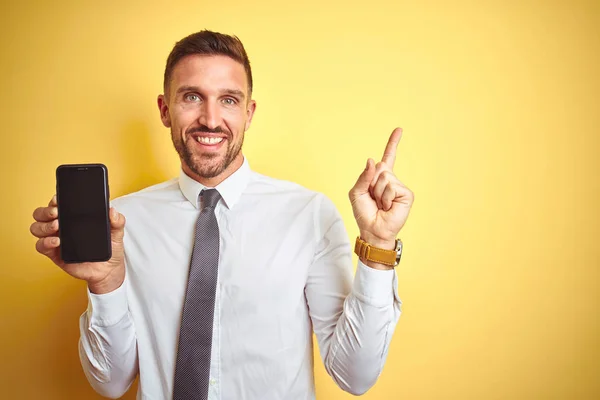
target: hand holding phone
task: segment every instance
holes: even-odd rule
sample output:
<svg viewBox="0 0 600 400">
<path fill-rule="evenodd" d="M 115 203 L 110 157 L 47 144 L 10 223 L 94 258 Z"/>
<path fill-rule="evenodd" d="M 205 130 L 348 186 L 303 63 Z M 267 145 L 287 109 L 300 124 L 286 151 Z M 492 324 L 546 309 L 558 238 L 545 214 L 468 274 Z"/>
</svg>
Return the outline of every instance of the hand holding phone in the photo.
<svg viewBox="0 0 600 400">
<path fill-rule="evenodd" d="M 35 221 L 30 228 L 31 233 L 39 239 L 36 244 L 37 251 L 49 258 L 71 276 L 87 281 L 91 292 L 101 294 L 114 290 L 122 284 L 125 276 L 123 241 L 125 217 L 113 208 L 108 209 L 108 191 L 102 195 L 105 184 L 97 178 L 97 166 L 88 165 L 87 167 L 69 166 L 68 169 L 77 168 L 93 168 L 96 173 L 83 172 L 76 180 L 70 175 L 71 171 L 65 175 L 58 171 L 64 171 L 63 165 L 57 169 L 57 190 L 61 200 L 61 215 L 59 219 L 59 201 L 55 195 L 46 207 L 38 207 L 33 214 Z M 81 239 L 88 240 L 96 238 L 96 243 L 88 243 L 81 247 Z M 105 259 L 105 261 L 87 262 L 75 262 L 84 259 Z M 84 201 L 92 209 L 85 209 L 78 201 Z M 108 236 L 104 239 L 101 233 L 105 228 Z M 105 223 L 98 223 L 104 217 Z M 94 226 L 90 219 L 96 219 Z M 72 206 L 68 212 L 65 207 Z M 61 238 L 66 246 L 62 247 Z M 104 210 L 102 204 L 107 204 Z M 81 206 L 74 205 L 73 201 Z M 67 257 L 69 262 L 62 258 Z"/>
</svg>

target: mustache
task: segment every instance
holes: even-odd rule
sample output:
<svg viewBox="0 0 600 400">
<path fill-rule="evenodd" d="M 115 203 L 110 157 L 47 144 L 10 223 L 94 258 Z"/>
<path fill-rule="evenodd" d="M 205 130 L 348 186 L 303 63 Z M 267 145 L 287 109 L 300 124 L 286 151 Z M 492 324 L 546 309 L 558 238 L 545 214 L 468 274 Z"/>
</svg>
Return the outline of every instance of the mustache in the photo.
<svg viewBox="0 0 600 400">
<path fill-rule="evenodd" d="M 225 134 L 229 137 L 231 136 L 230 132 L 227 130 L 219 126 L 213 129 L 210 128 L 204 125 L 201 125 L 196 127 L 190 128 L 186 130 L 186 134 L 189 135 L 195 133 L 220 133 Z"/>
</svg>

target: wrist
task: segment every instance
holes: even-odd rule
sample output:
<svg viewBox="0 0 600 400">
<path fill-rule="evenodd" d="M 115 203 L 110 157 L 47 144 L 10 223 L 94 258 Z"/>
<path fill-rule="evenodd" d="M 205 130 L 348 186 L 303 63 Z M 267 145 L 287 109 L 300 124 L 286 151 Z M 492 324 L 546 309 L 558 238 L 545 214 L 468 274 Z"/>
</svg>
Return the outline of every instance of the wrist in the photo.
<svg viewBox="0 0 600 400">
<path fill-rule="evenodd" d="M 372 246 L 386 250 L 394 250 L 396 243 L 396 239 L 394 238 L 388 239 L 380 238 L 374 235 L 368 233 L 360 232 L 360 238 Z"/>
<path fill-rule="evenodd" d="M 123 267 L 121 271 L 114 271 L 100 281 L 88 281 L 88 288 L 91 293 L 99 295 L 106 294 L 111 292 L 119 288 L 123 284 L 125 277 L 125 271 Z"/>
<path fill-rule="evenodd" d="M 381 250 L 394 251 L 396 247 L 396 239 L 383 239 L 362 231 L 360 235 L 360 239 L 366 243 L 373 251 L 378 249 Z M 358 240 L 355 251 L 359 256 L 360 261 L 365 265 L 376 270 L 390 270 L 394 268 L 394 266 L 389 264 L 392 260 L 389 259 L 389 256 L 386 256 L 388 264 L 379 261 L 378 257 L 374 257 L 372 256 L 367 259 L 368 256 L 363 252 L 365 244 L 359 245 Z"/>
</svg>

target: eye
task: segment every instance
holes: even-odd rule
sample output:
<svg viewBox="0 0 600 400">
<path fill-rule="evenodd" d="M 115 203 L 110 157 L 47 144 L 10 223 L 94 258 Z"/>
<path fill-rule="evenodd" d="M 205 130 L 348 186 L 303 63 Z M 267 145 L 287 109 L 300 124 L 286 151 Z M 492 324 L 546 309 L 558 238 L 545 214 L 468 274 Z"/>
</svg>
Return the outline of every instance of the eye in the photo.
<svg viewBox="0 0 600 400">
<path fill-rule="evenodd" d="M 196 102 L 200 100 L 199 96 L 198 95 L 193 93 L 188 93 L 190 94 L 186 94 L 184 98 L 185 98 L 186 101 Z"/>
<path fill-rule="evenodd" d="M 227 97 L 229 98 L 225 98 L 224 97 L 223 102 L 228 105 L 233 105 L 237 103 L 237 101 L 235 99 L 231 98 Z"/>
</svg>

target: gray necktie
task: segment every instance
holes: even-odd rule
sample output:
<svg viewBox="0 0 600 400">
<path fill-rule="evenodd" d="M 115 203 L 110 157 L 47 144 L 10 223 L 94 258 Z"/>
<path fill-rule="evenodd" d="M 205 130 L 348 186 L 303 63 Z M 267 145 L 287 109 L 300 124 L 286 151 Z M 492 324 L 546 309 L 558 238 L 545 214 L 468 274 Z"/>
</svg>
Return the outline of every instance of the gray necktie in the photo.
<svg viewBox="0 0 600 400">
<path fill-rule="evenodd" d="M 202 208 L 196 224 L 195 238 L 179 337 L 179 341 L 175 372 L 173 400 L 184 400 L 207 399 L 210 373 L 212 336 L 219 254 L 219 230 L 214 210 L 221 196 L 216 189 L 206 189 L 201 192 Z"/>
</svg>

